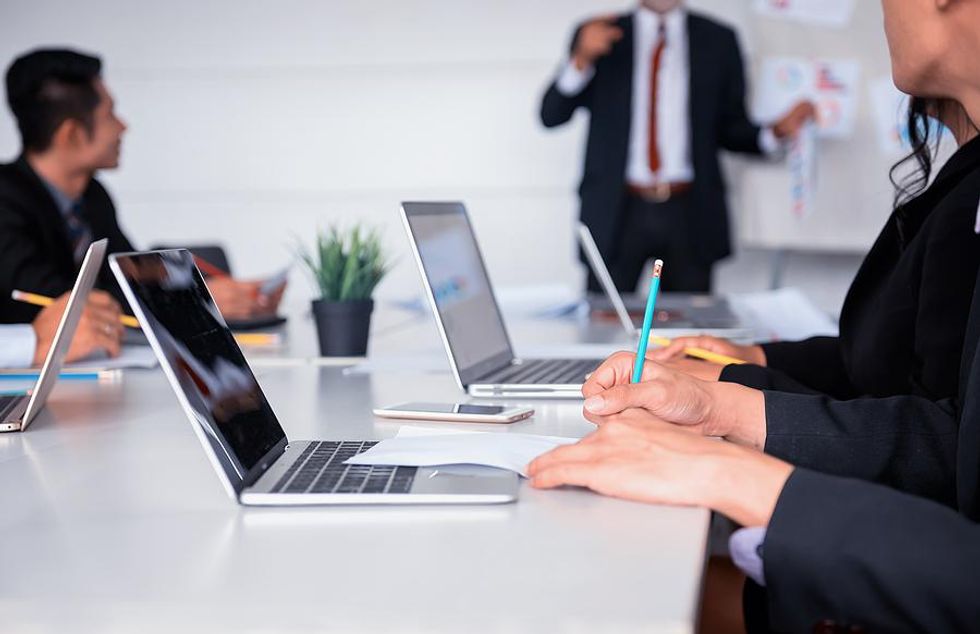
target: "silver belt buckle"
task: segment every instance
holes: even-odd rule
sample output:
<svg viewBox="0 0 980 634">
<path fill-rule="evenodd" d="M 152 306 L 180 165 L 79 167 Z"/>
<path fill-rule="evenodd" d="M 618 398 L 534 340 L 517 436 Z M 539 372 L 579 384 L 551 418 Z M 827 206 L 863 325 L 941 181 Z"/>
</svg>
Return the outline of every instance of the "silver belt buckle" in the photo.
<svg viewBox="0 0 980 634">
<path fill-rule="evenodd" d="M 671 197 L 671 188 L 669 182 L 660 182 L 655 185 L 653 199 L 655 202 L 662 203 L 668 201 Z"/>
</svg>

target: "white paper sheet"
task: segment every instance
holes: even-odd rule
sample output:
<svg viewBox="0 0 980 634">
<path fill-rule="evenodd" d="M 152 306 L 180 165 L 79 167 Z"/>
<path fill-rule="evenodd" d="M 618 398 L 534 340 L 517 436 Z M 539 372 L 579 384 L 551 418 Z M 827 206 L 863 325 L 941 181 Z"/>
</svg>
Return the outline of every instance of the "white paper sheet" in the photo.
<svg viewBox="0 0 980 634">
<path fill-rule="evenodd" d="M 835 27 L 843 27 L 849 24 L 852 18 L 856 0 L 754 0 L 753 7 L 757 14 L 772 18 L 796 21 L 804 24 Z"/>
<path fill-rule="evenodd" d="M 730 304 L 739 317 L 756 330 L 759 341 L 787 340 L 791 341 L 804 339 L 812 336 L 831 335 L 838 335 L 838 325 L 827 315 L 819 310 L 798 288 L 785 288 L 779 290 L 754 293 L 736 294 L 729 297 Z"/>
<path fill-rule="evenodd" d="M 575 443 L 579 439 L 503 432 L 479 432 L 448 429 L 436 430 L 425 428 L 402 426 L 395 438 L 383 440 L 372 448 L 347 460 L 346 464 L 412 466 L 432 466 L 466 464 L 495 467 L 513 471 L 527 478 L 526 467 L 534 458 L 558 446 Z"/>
<path fill-rule="evenodd" d="M 71 370 L 86 369 L 104 370 L 119 369 L 149 369 L 157 366 L 158 362 L 150 346 L 133 345 L 131 346 L 123 346 L 120 356 L 115 358 L 110 358 L 103 356 L 95 357 L 64 365 L 65 369 Z"/>
</svg>

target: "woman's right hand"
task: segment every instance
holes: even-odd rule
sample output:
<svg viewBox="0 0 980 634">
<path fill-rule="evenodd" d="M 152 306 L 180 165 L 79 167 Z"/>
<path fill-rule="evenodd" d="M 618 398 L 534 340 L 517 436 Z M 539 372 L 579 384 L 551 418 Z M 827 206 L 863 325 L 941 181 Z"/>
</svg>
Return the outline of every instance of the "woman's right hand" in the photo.
<svg viewBox="0 0 980 634">
<path fill-rule="evenodd" d="M 662 348 L 648 349 L 646 357 L 660 363 L 664 363 L 685 358 L 684 348 L 697 348 L 743 360 L 749 363 L 761 366 L 766 366 L 766 357 L 763 348 L 758 345 L 737 345 L 726 339 L 704 335 L 698 336 L 680 337 L 673 339 L 670 345 Z"/>
<path fill-rule="evenodd" d="M 766 435 L 765 402 L 763 392 L 732 383 L 703 381 L 651 361 L 644 364 L 641 381 L 635 384 L 630 382 L 636 355 L 628 352 L 619 352 L 611 356 L 592 373 L 583 386 L 582 393 L 585 398 L 583 412 L 586 419 L 600 426 L 615 417 L 631 410 L 641 410 L 647 414 L 638 416 L 639 420 L 652 419 L 673 423 L 703 435 L 724 437 L 734 442 L 759 448 L 764 446 Z"/>
</svg>

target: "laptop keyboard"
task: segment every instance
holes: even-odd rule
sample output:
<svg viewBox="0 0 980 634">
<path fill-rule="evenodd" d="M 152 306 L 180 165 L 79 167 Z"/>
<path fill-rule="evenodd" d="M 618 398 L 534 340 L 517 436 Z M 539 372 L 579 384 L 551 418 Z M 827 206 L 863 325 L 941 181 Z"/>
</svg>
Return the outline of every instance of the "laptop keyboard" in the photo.
<svg viewBox="0 0 980 634">
<path fill-rule="evenodd" d="M 23 395 L 5 395 L 0 397 L 0 421 L 5 421 L 10 414 L 24 397 Z"/>
<path fill-rule="evenodd" d="M 407 494 L 410 490 L 418 468 L 414 467 L 363 465 L 346 465 L 344 461 L 376 445 L 378 441 L 353 441 L 343 442 L 325 441 L 311 443 L 287 470 L 272 489 L 272 493 Z"/>
<path fill-rule="evenodd" d="M 574 384 L 584 383 L 586 375 L 595 370 L 601 362 L 600 360 L 586 359 L 547 359 L 543 360 L 527 360 L 519 364 L 515 364 L 481 380 L 480 382 L 498 384 L 539 385 Z"/>
</svg>

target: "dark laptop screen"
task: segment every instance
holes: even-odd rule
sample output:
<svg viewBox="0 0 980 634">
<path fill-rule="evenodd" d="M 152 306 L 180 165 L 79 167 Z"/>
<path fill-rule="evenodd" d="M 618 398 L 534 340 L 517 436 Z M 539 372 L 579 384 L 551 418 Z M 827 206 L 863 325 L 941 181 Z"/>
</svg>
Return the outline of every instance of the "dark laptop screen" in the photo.
<svg viewBox="0 0 980 634">
<path fill-rule="evenodd" d="M 462 203 L 402 203 L 406 218 L 420 258 L 430 293 L 436 305 L 448 344 L 464 384 L 472 383 L 480 373 L 500 368 L 513 358 L 512 350 L 469 219 Z"/>
<path fill-rule="evenodd" d="M 184 249 L 115 257 L 115 262 L 141 309 L 144 330 L 150 328 L 163 353 L 162 363 L 167 365 L 199 424 L 203 427 L 222 466 L 237 487 L 248 473 L 285 435 L 231 333 L 211 297 L 190 253 Z"/>
</svg>

